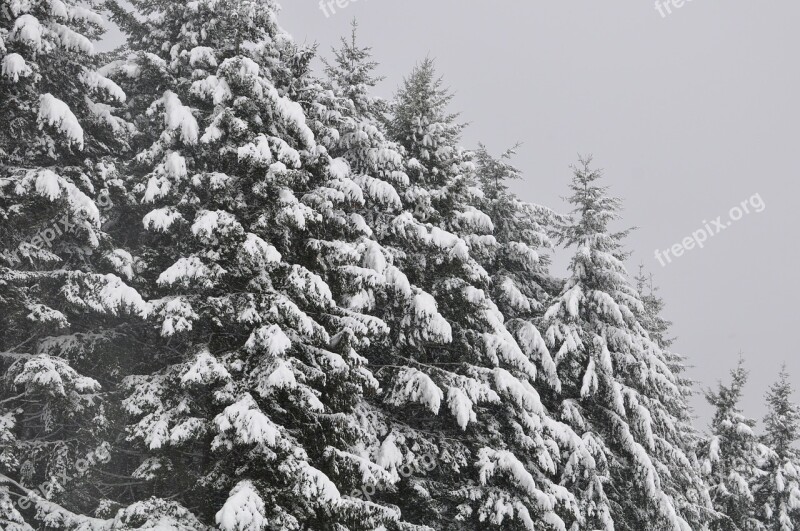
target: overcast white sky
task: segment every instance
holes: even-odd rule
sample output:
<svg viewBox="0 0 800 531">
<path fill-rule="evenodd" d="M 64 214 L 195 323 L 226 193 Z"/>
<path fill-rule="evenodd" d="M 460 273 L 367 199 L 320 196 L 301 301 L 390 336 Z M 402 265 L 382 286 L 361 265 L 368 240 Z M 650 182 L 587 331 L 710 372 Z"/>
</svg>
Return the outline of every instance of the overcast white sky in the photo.
<svg viewBox="0 0 800 531">
<path fill-rule="evenodd" d="M 625 224 L 641 227 L 630 237 L 630 270 L 643 263 L 655 274 L 678 340 L 674 348 L 690 358 L 692 376 L 706 387 L 725 377 L 742 350 L 751 374 L 744 407 L 746 414 L 762 418 L 764 393 L 785 361 L 796 382 L 800 383 L 800 360 L 793 333 L 800 331 L 797 303 L 800 298 L 800 248 L 793 233 L 800 227 L 800 167 L 795 159 L 800 138 L 800 62 L 800 3 L 795 1 L 693 0 L 662 18 L 653 2 L 638 0 L 596 1 L 352 0 L 327 18 L 316 0 L 283 0 L 282 24 L 300 42 L 317 42 L 326 56 L 354 17 L 360 22 L 362 42 L 371 46 L 386 78 L 378 92 L 387 98 L 419 58 L 435 56 L 441 73 L 457 94 L 453 106 L 470 125 L 463 143 L 472 148 L 481 140 L 497 153 L 519 141 L 524 143 L 516 162 L 527 177 L 514 188 L 522 198 L 565 212 L 566 188 L 577 153 L 593 153 L 614 193 L 626 199 Z M 654 256 L 655 249 L 667 249 L 718 216 L 728 217 L 729 209 L 758 193 L 766 205 L 763 212 L 750 214 L 707 241 L 704 249 L 693 249 L 663 268 Z M 694 402 L 704 428 L 710 412 L 701 397 Z M 562 250 L 559 264 L 568 257 Z"/>
<path fill-rule="evenodd" d="M 525 142 L 516 161 L 527 177 L 515 189 L 525 199 L 563 210 L 570 165 L 579 153 L 593 153 L 614 192 L 625 199 L 625 223 L 641 227 L 630 239 L 632 269 L 642 261 L 656 276 L 678 339 L 675 346 L 695 365 L 690 374 L 707 386 L 728 375 L 741 349 L 751 373 L 744 409 L 750 416 L 763 417 L 763 395 L 785 360 L 796 382 L 800 382 L 800 358 L 794 334 L 800 331 L 797 303 L 800 298 L 800 249 L 793 234 L 800 226 L 800 166 L 795 156 L 800 146 L 800 31 L 800 3 L 794 1 L 694 0 L 662 18 L 653 2 L 626 0 L 610 2 L 583 1 L 359 0 L 326 17 L 315 0 L 283 0 L 282 24 L 299 41 L 317 42 L 326 54 L 354 17 L 360 22 L 362 41 L 372 46 L 387 81 L 379 88 L 387 98 L 416 61 L 428 54 L 437 59 L 441 73 L 457 94 L 453 105 L 471 125 L 464 138 L 470 148 L 481 140 L 497 153 L 518 141 Z M 667 249 L 721 214 L 726 220 L 730 208 L 758 193 L 766 205 L 762 213 L 752 213 L 663 268 L 653 255 L 656 248 Z M 705 424 L 710 411 L 699 398 L 696 407 Z"/>
</svg>

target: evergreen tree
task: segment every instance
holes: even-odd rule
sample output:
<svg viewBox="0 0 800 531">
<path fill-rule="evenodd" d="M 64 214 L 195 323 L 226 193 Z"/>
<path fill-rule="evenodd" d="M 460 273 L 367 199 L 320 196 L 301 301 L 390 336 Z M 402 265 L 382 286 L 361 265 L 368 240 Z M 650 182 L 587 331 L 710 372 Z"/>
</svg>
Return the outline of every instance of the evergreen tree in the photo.
<svg viewBox="0 0 800 531">
<path fill-rule="evenodd" d="M 766 457 L 763 464 L 764 474 L 757 482 L 755 496 L 759 513 L 765 529 L 772 531 L 794 531 L 800 523 L 800 453 L 796 445 L 800 439 L 800 407 L 792 401 L 793 388 L 790 382 L 789 376 L 784 365 L 777 382 L 770 387 L 766 399 L 769 410 L 764 420 L 765 433 L 762 437 L 762 442 L 766 448 Z"/>
<path fill-rule="evenodd" d="M 665 319 L 662 315 L 665 305 L 664 301 L 658 294 L 658 289 L 653 283 L 652 273 L 649 277 L 644 274 L 643 265 L 640 265 L 639 273 L 636 278 L 637 291 L 642 302 L 644 312 L 641 318 L 642 323 L 651 339 L 655 341 L 661 349 L 665 360 L 673 374 L 677 377 L 686 399 L 681 405 L 686 407 L 694 392 L 693 387 L 695 382 L 684 376 L 687 369 L 686 364 L 686 357 L 678 353 L 673 352 L 670 348 L 676 339 L 669 336 L 672 322 Z M 691 412 L 687 407 L 682 416 L 687 422 L 691 422 Z"/>
<path fill-rule="evenodd" d="M 685 374 L 685 358 L 673 352 L 662 300 L 642 272 L 631 284 L 624 266 L 623 233 L 610 232 L 621 204 L 597 183 L 601 175 L 582 159 L 570 186 L 574 220 L 518 199 L 508 186 L 522 174 L 511 162 L 517 146 L 495 158 L 482 144 L 474 154 L 460 146 L 463 125 L 449 109 L 453 96 L 427 58 L 407 76 L 391 104 L 372 95 L 380 78 L 370 48 L 359 45 L 355 21 L 319 78 L 311 70 L 316 48 L 296 45 L 278 24 L 276 0 L 130 0 L 106 5 L 129 40 L 109 56 L 93 53 L 104 22 L 91 3 L 74 0 L 0 1 L 0 529 L 12 531 L 166 529 L 185 531 L 502 529 L 517 530 L 794 530 L 800 518 L 800 416 L 785 369 L 767 397 L 766 433 L 760 442 L 738 405 L 748 373 L 739 365 L 730 385 L 706 396 L 717 409 L 708 440 L 700 438 L 691 422 L 692 383 Z M 575 250 L 567 280 L 554 278 L 549 270 L 552 236 Z"/>
<path fill-rule="evenodd" d="M 639 267 L 639 273 L 635 278 L 637 291 L 642 302 L 644 310 L 643 319 L 643 325 L 652 339 L 657 342 L 662 349 L 666 349 L 674 343 L 675 339 L 669 336 L 669 331 L 673 323 L 665 319 L 662 315 L 665 305 L 663 299 L 657 295 L 658 288 L 653 285 L 653 275 L 646 276 L 643 263 Z"/>
<path fill-rule="evenodd" d="M 688 403 L 694 393 L 692 380 L 684 376 L 687 369 L 685 356 L 674 352 L 670 348 L 676 339 L 669 336 L 672 322 L 665 319 L 662 314 L 665 306 L 664 300 L 658 295 L 658 289 L 653 283 L 652 275 L 646 276 L 642 265 L 640 265 L 639 273 L 635 278 L 638 296 L 642 302 L 643 312 L 640 318 L 642 324 L 649 336 L 660 347 L 665 362 L 676 377 L 682 390 L 682 394 L 685 399 L 673 405 L 678 407 L 678 410 L 672 412 L 688 423 L 691 423 L 691 412 Z"/>
<path fill-rule="evenodd" d="M 387 117 L 385 115 L 388 110 L 388 103 L 370 94 L 378 82 L 382 81 L 385 77 L 373 75 L 379 64 L 372 59 L 371 48 L 360 46 L 357 39 L 358 24 L 354 19 L 351 24 L 351 33 L 349 38 L 340 38 L 340 48 L 333 48 L 333 61 L 323 60 L 328 80 L 336 94 L 346 101 L 352 116 L 373 122 L 379 122 Z"/>
<path fill-rule="evenodd" d="M 94 520 L 87 516 L 105 492 L 108 477 L 98 476 L 97 464 L 109 458 L 109 444 L 116 436 L 110 422 L 114 406 L 109 382 L 126 362 L 130 343 L 125 337 L 132 326 L 149 311 L 146 303 L 125 281 L 130 255 L 115 247 L 103 228 L 113 221 L 112 198 L 120 193 L 120 181 L 108 155 L 125 151 L 130 125 L 112 115 L 113 107 L 125 101 L 125 92 L 99 72 L 93 43 L 103 32 L 103 18 L 87 4 L 73 0 L 33 0 L 0 3 L 0 242 L 0 370 L 0 528 L 17 530 L 88 525 Z"/>
<path fill-rule="evenodd" d="M 387 110 L 387 103 L 369 93 L 381 78 L 373 74 L 378 64 L 372 60 L 370 48 L 360 46 L 357 41 L 357 27 L 354 22 L 350 40 L 342 39 L 340 48 L 333 50 L 335 62 L 326 62 L 326 79 L 317 85 L 308 84 L 308 99 L 315 102 L 322 100 L 323 104 L 307 105 L 305 110 L 319 126 L 314 128 L 319 140 L 327 149 L 331 157 L 343 159 L 349 166 L 351 176 L 364 191 L 365 202 L 358 212 L 365 220 L 367 225 L 378 230 L 384 230 L 395 213 L 402 210 L 403 204 L 398 191 L 408 186 L 409 178 L 406 172 L 401 147 L 387 138 L 383 121 Z"/>
<path fill-rule="evenodd" d="M 428 373 L 437 371 L 438 363 L 421 363 L 416 360 L 429 361 L 418 353 L 443 345 L 446 349 L 451 340 L 451 327 L 438 311 L 437 303 L 430 293 L 412 283 L 401 268 L 410 251 L 419 252 L 422 246 L 444 256 L 452 244 L 434 242 L 431 234 L 442 235 L 436 229 L 417 220 L 409 203 L 410 180 L 402 147 L 386 138 L 382 121 L 383 103 L 364 95 L 363 84 L 372 86 L 376 79 L 371 73 L 374 68 L 367 49 L 359 47 L 353 34 L 335 54 L 338 60 L 327 68 L 329 88 L 332 94 L 329 108 L 336 111 L 317 118 L 342 134 L 331 138 L 327 145 L 330 151 L 347 161 L 353 178 L 364 192 L 364 207 L 359 211 L 370 232 L 352 246 L 320 244 L 321 260 L 336 286 L 349 287 L 351 293 L 345 302 L 350 307 L 372 313 L 386 323 L 390 336 L 376 339 L 365 353 L 384 391 L 382 397 L 364 404 L 360 414 L 380 444 L 371 451 L 393 477 L 393 482 L 382 486 L 373 497 L 401 507 L 404 516 L 414 522 L 447 526 L 446 510 L 454 508 L 443 505 L 435 493 L 443 484 L 428 477 L 431 460 L 439 465 L 446 462 L 445 472 L 465 466 L 461 445 L 435 434 L 439 425 L 436 418 L 419 416 L 424 410 L 437 415 L 445 395 Z M 346 252 L 360 258 L 360 267 L 356 268 L 335 259 Z M 470 391 L 475 400 L 486 392 L 486 387 L 475 384 Z M 470 410 L 461 408 L 458 422 L 468 423 Z M 469 385 L 474 381 L 453 376 L 458 384 Z M 415 229 L 408 237 L 400 231 L 410 225 Z M 449 372 L 441 370 L 440 377 L 450 376 Z M 413 192 L 425 193 L 418 186 Z"/>
<path fill-rule="evenodd" d="M 410 159 L 409 164 L 415 183 L 441 187 L 449 184 L 449 177 L 459 170 L 458 166 L 463 162 L 463 152 L 457 144 L 465 125 L 455 122 L 459 115 L 448 112 L 448 105 L 453 100 L 453 95 L 436 72 L 434 59 L 427 58 L 418 64 L 405 80 L 397 94 L 392 106 L 392 113 L 387 125 L 390 137 L 404 147 L 407 155 Z"/>
<path fill-rule="evenodd" d="M 550 256 L 542 252 L 554 249 L 550 236 L 558 224 L 567 219 L 542 206 L 523 202 L 509 191 L 507 182 L 522 179 L 521 172 L 510 163 L 519 145 L 509 149 L 498 158 L 492 156 L 482 144 L 475 155 L 476 173 L 481 192 L 476 202 L 481 210 L 490 217 L 493 227 L 492 235 L 465 235 L 472 253 L 490 275 L 492 296 L 520 344 L 529 356 L 536 360 L 538 389 L 548 395 L 560 392 L 560 385 L 553 361 L 536 327 L 537 322 L 544 312 L 546 301 L 560 289 L 560 281 L 552 277 L 548 271 Z"/>
<path fill-rule="evenodd" d="M 571 275 L 543 317 L 547 343 L 555 353 L 555 362 L 562 389 L 559 415 L 587 440 L 592 456 L 578 460 L 565 473 L 564 482 L 581 502 L 590 529 L 689 529 L 702 525 L 692 520 L 703 511 L 702 505 L 690 511 L 686 508 L 703 503 L 702 493 L 695 490 L 702 482 L 697 479 L 690 460 L 680 447 L 680 422 L 665 405 L 683 399 L 677 379 L 665 362 L 658 344 L 651 339 L 640 321 L 644 308 L 635 288 L 629 283 L 623 260 L 622 242 L 628 231 L 611 233 L 608 225 L 618 217 L 620 202 L 597 183 L 602 173 L 591 169 L 589 160 L 583 160 L 574 172 L 569 201 L 574 207 L 575 220 L 563 227 L 562 242 L 577 248 L 570 266 Z"/>
<path fill-rule="evenodd" d="M 165 512 L 176 502 L 191 509 L 200 521 L 228 530 L 268 528 L 370 529 L 401 526 L 398 510 L 349 496 L 351 485 L 390 483 L 393 477 L 370 456 L 371 432 L 353 415 L 366 394 L 378 386 L 357 350 L 385 331 L 383 323 L 337 303 L 342 291 L 313 271 L 321 268 L 319 248 L 340 236 L 354 240 L 370 228 L 347 212 L 363 201 L 361 188 L 350 178 L 346 162 L 331 158 L 318 140 L 334 137 L 309 118 L 295 98 L 311 90 L 303 77 L 310 51 L 298 48 L 276 23 L 276 6 L 271 0 L 177 3 L 165 1 L 135 1 L 136 18 L 116 7 L 116 18 L 129 32 L 130 56 L 108 67 L 130 91 L 129 113 L 137 117 L 139 154 L 129 167 L 134 195 L 127 217 L 129 226 L 142 227 L 130 241 L 139 266 L 139 284 L 153 304 L 152 327 L 142 333 L 149 354 L 125 383 L 129 393 L 123 404 L 132 421 L 129 429 L 134 459 L 125 464 L 129 475 L 145 483 L 126 503 L 155 490 Z M 325 116 L 317 97 L 309 106 Z"/>
<path fill-rule="evenodd" d="M 717 518 L 709 525 L 712 530 L 757 530 L 765 529 L 757 517 L 753 489 L 754 484 L 761 473 L 757 466 L 760 458 L 761 450 L 753 430 L 755 420 L 744 417 L 739 406 L 743 389 L 748 377 L 741 358 L 737 368 L 731 372 L 732 381 L 728 387 L 720 383 L 716 392 L 706 392 L 706 399 L 716 408 L 711 427 L 710 437 L 701 450 L 702 469 L 708 483 L 714 508 L 718 513 Z"/>
<path fill-rule="evenodd" d="M 518 341 L 492 297 L 491 279 L 477 257 L 493 236 L 494 226 L 490 217 L 479 209 L 482 196 L 471 154 L 458 147 L 460 127 L 446 107 L 451 97 L 435 74 L 432 61 L 426 60 L 411 73 L 397 94 L 388 126 L 390 137 L 398 143 L 407 159 L 403 173 L 408 177 L 393 181 L 404 209 L 375 230 L 381 244 L 392 250 L 393 262 L 407 277 L 411 304 L 376 304 L 393 333 L 388 348 L 375 349 L 369 356 L 387 390 L 385 400 L 401 454 L 418 447 L 434 449 L 438 466 L 426 476 L 409 478 L 389 501 L 400 506 L 407 517 L 439 529 L 487 528 L 520 529 L 557 529 L 574 524 L 577 512 L 573 497 L 552 480 L 561 464 L 561 448 L 580 440 L 565 426 L 550 419 L 533 385 L 543 345 L 532 327 L 524 328 L 525 346 Z M 439 408 L 446 405 L 450 414 L 444 417 Z"/>
<path fill-rule="evenodd" d="M 659 357 L 666 365 L 674 376 L 680 392 L 663 396 L 669 401 L 663 404 L 676 421 L 677 438 L 673 441 L 682 451 L 691 464 L 691 469 L 696 471 L 699 467 L 697 452 L 703 439 L 693 423 L 693 413 L 689 403 L 694 395 L 694 382 L 684 375 L 686 371 L 686 357 L 669 349 L 675 340 L 669 335 L 672 324 L 662 316 L 665 304 L 662 298 L 658 296 L 652 276 L 646 277 L 641 265 L 636 279 L 637 292 L 642 303 L 641 323 L 651 339 L 657 344 L 661 351 Z M 682 513 L 691 514 L 690 521 L 699 522 L 708 520 L 710 513 L 710 498 L 702 476 L 694 473 L 687 474 L 682 470 L 673 473 L 673 477 L 682 477 L 682 481 L 676 482 L 675 486 L 685 493 L 691 489 L 694 497 L 673 494 Z"/>
</svg>

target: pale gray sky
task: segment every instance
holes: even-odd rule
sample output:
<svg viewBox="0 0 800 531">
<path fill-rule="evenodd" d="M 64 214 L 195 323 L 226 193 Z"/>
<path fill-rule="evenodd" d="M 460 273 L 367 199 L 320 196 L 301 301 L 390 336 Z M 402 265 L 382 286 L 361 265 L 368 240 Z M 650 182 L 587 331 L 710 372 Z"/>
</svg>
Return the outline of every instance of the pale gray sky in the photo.
<svg viewBox="0 0 800 531">
<path fill-rule="evenodd" d="M 362 42 L 371 45 L 387 79 L 379 89 L 387 98 L 416 61 L 430 54 L 457 95 L 453 105 L 470 124 L 464 143 L 471 147 L 481 140 L 497 153 L 518 141 L 525 142 L 516 161 L 527 177 L 515 187 L 521 198 L 563 210 L 570 165 L 579 153 L 593 153 L 614 192 L 625 199 L 625 223 L 641 227 L 630 239 L 632 269 L 642 261 L 656 276 L 678 339 L 675 347 L 693 363 L 692 376 L 707 386 L 726 376 L 742 350 L 751 374 L 744 409 L 750 416 L 763 417 L 763 395 L 785 361 L 796 381 L 800 383 L 800 357 L 792 335 L 800 330 L 796 301 L 800 300 L 800 249 L 791 233 L 800 227 L 800 167 L 794 157 L 799 148 L 800 102 L 800 4 L 795 1 L 694 0 L 662 18 L 653 2 L 626 0 L 610 2 L 583 1 L 359 0 L 326 17 L 315 0 L 283 0 L 282 24 L 299 41 L 317 42 L 325 55 L 355 17 L 360 22 Z M 721 214 L 726 221 L 729 209 L 758 193 L 767 207 L 760 213 L 753 212 L 663 268 L 653 255 L 656 248 L 667 249 Z M 710 412 L 699 397 L 695 403 L 704 425 Z"/>
<path fill-rule="evenodd" d="M 764 394 L 785 360 L 796 382 L 800 382 L 800 358 L 791 335 L 800 328 L 795 302 L 800 300 L 800 250 L 790 232 L 800 227 L 800 174 L 794 158 L 800 138 L 800 61 L 800 3 L 795 1 L 693 0 L 663 18 L 650 1 L 594 1 L 352 0 L 326 17 L 316 0 L 283 0 L 282 25 L 300 42 L 317 42 L 326 56 L 355 16 L 360 22 L 362 43 L 372 46 L 386 78 L 378 93 L 388 98 L 417 61 L 427 55 L 437 58 L 439 70 L 457 94 L 452 106 L 470 123 L 463 144 L 473 148 L 481 140 L 497 153 L 519 141 L 524 142 L 516 162 L 527 177 L 514 188 L 522 198 L 566 212 L 562 200 L 577 153 L 593 153 L 615 194 L 625 198 L 625 224 L 641 227 L 629 239 L 631 270 L 642 262 L 654 273 L 678 338 L 675 349 L 689 357 L 692 377 L 706 387 L 725 377 L 742 350 L 751 376 L 743 409 L 761 420 Z M 665 250 L 718 216 L 727 221 L 729 209 L 758 193 L 767 207 L 760 213 L 751 213 L 663 268 L 654 256 L 655 249 Z M 700 397 L 694 402 L 704 428 L 709 409 Z M 568 258 L 562 250 L 558 262 Z"/>
</svg>

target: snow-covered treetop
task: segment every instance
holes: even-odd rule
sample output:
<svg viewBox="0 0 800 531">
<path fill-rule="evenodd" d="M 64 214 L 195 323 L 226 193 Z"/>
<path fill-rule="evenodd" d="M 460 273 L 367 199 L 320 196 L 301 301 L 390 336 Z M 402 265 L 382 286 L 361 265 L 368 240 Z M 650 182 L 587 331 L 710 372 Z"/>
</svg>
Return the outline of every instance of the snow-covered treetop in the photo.
<svg viewBox="0 0 800 531">
<path fill-rule="evenodd" d="M 396 96 L 392 106 L 392 116 L 388 123 L 389 134 L 405 148 L 409 157 L 420 164 L 416 168 L 423 173 L 420 177 L 423 181 L 430 180 L 434 183 L 443 184 L 444 172 L 449 172 L 461 152 L 457 145 L 464 126 L 456 122 L 458 115 L 449 112 L 447 108 L 454 95 L 443 84 L 443 79 L 437 76 L 434 59 L 427 58 L 418 64 L 404 81 Z"/>
<path fill-rule="evenodd" d="M 289 38 L 279 27 L 277 22 L 278 4 L 273 0 L 193 0 L 185 2 L 172 2 L 160 0 L 134 0 L 130 2 L 136 11 L 130 12 L 124 3 L 112 2 L 110 6 L 115 18 L 125 26 L 137 43 L 137 49 L 142 49 L 162 57 L 167 56 L 171 61 L 191 54 L 196 47 L 209 47 L 224 58 L 254 46 L 263 46 L 263 41 L 280 40 Z M 199 52 L 194 52 L 196 61 Z"/>
<path fill-rule="evenodd" d="M 353 20 L 349 39 L 342 36 L 339 48 L 333 48 L 333 61 L 324 60 L 325 72 L 338 94 L 352 101 L 355 113 L 361 117 L 371 119 L 381 118 L 387 107 L 383 101 L 374 97 L 370 92 L 384 77 L 373 75 L 379 64 L 372 60 L 372 48 L 360 46 L 357 39 L 358 23 Z"/>
<path fill-rule="evenodd" d="M 768 445 L 782 458 L 792 456 L 797 457 L 797 451 L 795 445 L 800 438 L 800 407 L 793 401 L 792 396 L 794 392 L 785 364 L 780 373 L 778 381 L 771 386 L 767 394 L 768 413 L 764 420 L 765 434 L 764 438 Z"/>
<path fill-rule="evenodd" d="M 0 126 L 0 162 L 27 165 L 40 161 L 63 162 L 61 156 L 73 163 L 80 161 L 82 156 L 102 151 L 102 144 L 123 141 L 128 126 L 110 113 L 111 106 L 125 101 L 125 95 L 118 86 L 95 70 L 95 52 L 93 43 L 104 31 L 104 20 L 91 6 L 77 0 L 13 0 L 0 6 L 0 108 L 4 117 Z"/>
<path fill-rule="evenodd" d="M 575 245 L 606 254 L 619 261 L 623 260 L 627 255 L 621 251 L 621 241 L 631 230 L 614 233 L 608 232 L 609 224 L 618 219 L 621 208 L 621 200 L 608 194 L 608 187 L 598 186 L 597 181 L 603 177 L 602 171 L 591 168 L 592 157 L 581 158 L 579 165 L 573 167 L 573 178 L 569 186 L 572 193 L 568 200 L 574 207 L 572 212 L 576 219 L 574 223 L 565 225 L 560 242 L 569 245 Z"/>
<path fill-rule="evenodd" d="M 518 144 L 510 148 L 501 154 L 500 157 L 493 157 L 482 143 L 479 147 L 475 154 L 474 160 L 481 185 L 483 193 L 490 199 L 496 199 L 502 194 L 508 192 L 508 182 L 514 180 L 518 180 L 522 179 L 522 174 L 520 170 L 511 164 L 511 160 L 517 152 L 520 145 Z"/>
<path fill-rule="evenodd" d="M 744 366 L 744 361 L 740 359 L 736 368 L 731 371 L 731 383 L 726 386 L 720 382 L 717 391 L 706 391 L 706 399 L 716 408 L 711 427 L 721 430 L 730 429 L 736 431 L 739 425 L 743 424 L 751 428 L 755 425 L 755 420 L 744 417 L 739 403 L 743 393 L 743 389 L 748 379 L 748 372 Z"/>
</svg>

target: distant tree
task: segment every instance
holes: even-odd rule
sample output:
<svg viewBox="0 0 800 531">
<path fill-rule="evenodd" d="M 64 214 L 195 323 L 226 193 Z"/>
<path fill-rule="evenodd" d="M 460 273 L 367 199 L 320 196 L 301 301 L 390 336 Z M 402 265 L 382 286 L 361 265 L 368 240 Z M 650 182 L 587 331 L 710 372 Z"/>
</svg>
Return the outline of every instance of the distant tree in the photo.
<svg viewBox="0 0 800 531">
<path fill-rule="evenodd" d="M 353 115 L 365 119 L 377 121 L 385 119 L 388 108 L 387 102 L 372 95 L 371 91 L 385 77 L 373 75 L 379 64 L 372 59 L 372 48 L 360 46 L 358 42 L 358 24 L 354 19 L 351 24 L 351 32 L 349 38 L 341 37 L 340 42 L 340 47 L 333 49 L 333 61 L 323 60 L 327 77 L 337 94 L 350 102 Z"/>
<path fill-rule="evenodd" d="M 720 383 L 716 392 L 707 391 L 706 396 L 709 403 L 716 408 L 712 422 L 710 436 L 701 448 L 702 469 L 709 486 L 711 499 L 718 516 L 710 525 L 710 529 L 722 531 L 745 531 L 766 529 L 757 517 L 753 489 L 762 472 L 758 467 L 762 450 L 753 431 L 755 420 L 743 416 L 739 404 L 748 375 L 740 358 L 737 368 L 731 371 L 732 382 L 727 386 Z"/>
<path fill-rule="evenodd" d="M 755 494 L 757 509 L 766 529 L 770 531 L 793 531 L 800 528 L 800 452 L 797 445 L 800 440 L 800 407 L 791 399 L 794 391 L 785 365 L 781 371 L 778 381 L 771 386 L 766 397 L 768 412 L 764 420 L 764 433 L 761 440 L 767 450 L 763 464 L 764 474 L 756 481 Z"/>
<path fill-rule="evenodd" d="M 446 184 L 454 166 L 459 164 L 460 150 L 456 145 L 465 126 L 456 122 L 459 114 L 448 112 L 448 106 L 454 95 L 444 84 L 443 79 L 437 74 L 434 59 L 427 58 L 418 64 L 404 81 L 396 96 L 392 106 L 392 113 L 388 123 L 389 136 L 404 147 L 415 171 L 411 174 L 415 183 L 424 183 L 441 186 Z"/>
<path fill-rule="evenodd" d="M 665 362 L 660 346 L 649 335 L 644 325 L 644 306 L 624 267 L 623 240 L 629 231 L 612 233 L 608 226 L 619 217 L 620 201 L 608 195 L 606 188 L 599 185 L 600 172 L 591 168 L 590 159 L 582 159 L 575 169 L 570 188 L 574 219 L 563 226 L 560 241 L 576 249 L 570 265 L 571 274 L 559 295 L 552 301 L 543 318 L 546 342 L 553 352 L 561 387 L 559 415 L 586 439 L 591 455 L 578 455 L 565 472 L 563 481 L 579 501 L 584 511 L 587 527 L 594 529 L 634 530 L 648 528 L 686 530 L 699 527 L 704 517 L 702 486 L 689 458 L 681 447 L 681 421 L 666 405 L 683 399 L 677 377 Z"/>
</svg>

